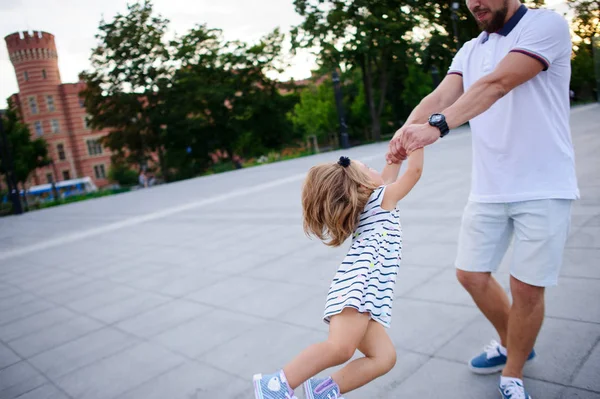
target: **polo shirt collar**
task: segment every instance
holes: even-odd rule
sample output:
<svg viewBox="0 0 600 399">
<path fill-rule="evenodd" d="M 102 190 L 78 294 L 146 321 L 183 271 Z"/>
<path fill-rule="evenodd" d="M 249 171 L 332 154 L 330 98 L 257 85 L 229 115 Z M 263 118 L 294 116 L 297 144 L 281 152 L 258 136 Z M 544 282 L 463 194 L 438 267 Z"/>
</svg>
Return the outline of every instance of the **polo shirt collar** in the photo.
<svg viewBox="0 0 600 399">
<path fill-rule="evenodd" d="M 517 10 L 513 16 L 507 21 L 501 29 L 495 32 L 503 36 L 507 36 L 513 29 L 518 23 L 526 13 L 528 9 L 525 5 L 521 5 Z"/>
<path fill-rule="evenodd" d="M 513 16 L 504 24 L 502 28 L 497 31 L 496 33 L 503 36 L 507 36 L 514 28 L 526 13 L 528 9 L 525 5 L 521 5 L 517 10 Z M 487 32 L 483 32 L 483 36 L 482 41 L 484 43 L 489 39 L 489 35 Z"/>
</svg>

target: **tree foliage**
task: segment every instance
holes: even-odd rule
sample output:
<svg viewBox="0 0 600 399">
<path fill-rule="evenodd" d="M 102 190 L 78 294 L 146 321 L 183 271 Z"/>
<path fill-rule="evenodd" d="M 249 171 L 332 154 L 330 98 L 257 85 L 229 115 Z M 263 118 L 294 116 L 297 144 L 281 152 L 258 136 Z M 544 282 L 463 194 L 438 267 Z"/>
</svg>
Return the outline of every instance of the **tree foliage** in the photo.
<svg viewBox="0 0 600 399">
<path fill-rule="evenodd" d="M 574 12 L 574 16 L 572 26 L 575 34 L 583 40 L 586 44 L 590 44 L 590 40 L 592 37 L 600 35 L 600 0 L 567 0 L 568 5 Z"/>
<path fill-rule="evenodd" d="M 291 125 L 285 115 L 294 105 L 294 96 L 283 97 L 279 92 L 278 83 L 267 77 L 268 71 L 279 71 L 286 66 L 281 55 L 283 36 L 278 28 L 254 44 L 225 40 L 220 30 L 198 25 L 182 36 L 169 40 L 165 37 L 169 21 L 154 14 L 152 2 L 146 1 L 128 6 L 127 14 L 117 14 L 111 22 L 101 21 L 97 37 L 99 44 L 92 54 L 93 71 L 83 74 L 87 87 L 83 94 L 92 127 L 111 131 L 102 142 L 113 151 L 116 162 L 126 162 L 142 166 L 156 154 L 164 179 L 188 177 L 202 172 L 210 162 L 209 154 L 222 148 L 229 154 L 255 155 L 266 149 L 279 148 L 291 139 Z"/>
<path fill-rule="evenodd" d="M 301 129 L 304 133 L 304 138 L 315 135 L 319 141 L 326 141 L 331 135 L 336 133 L 338 129 L 338 118 L 334 96 L 333 86 L 331 80 L 329 80 L 319 85 L 311 85 L 302 90 L 300 97 L 300 101 L 296 104 L 292 113 L 290 113 L 290 118 L 294 125 Z M 364 103 L 360 105 L 364 107 Z"/>
<path fill-rule="evenodd" d="M 165 93 L 169 87 L 173 68 L 171 55 L 165 37 L 168 21 L 160 16 L 153 15 L 152 5 L 149 1 L 128 5 L 128 12 L 124 14 L 117 14 L 111 22 L 101 21 L 96 37 L 99 42 L 91 55 L 92 71 L 82 74 L 88 88 L 83 93 L 87 112 L 91 116 L 90 123 L 93 128 L 111 130 L 103 140 L 103 144 L 129 161 L 144 165 L 152 153 L 158 153 L 160 165 L 164 168 L 163 128 L 166 110 L 164 101 Z"/>
<path fill-rule="evenodd" d="M 333 89 L 329 76 L 334 69 L 340 71 L 344 106 L 351 139 L 355 142 L 377 139 L 397 129 L 416 104 L 436 85 L 431 75 L 437 70 L 436 81 L 443 79 L 458 47 L 479 34 L 480 30 L 465 3 L 458 0 L 456 10 L 452 1 L 437 2 L 426 0 L 294 0 L 293 5 L 303 21 L 291 30 L 292 49 L 317 49 L 318 63 L 313 84 L 303 87 L 282 84 L 270 78 L 271 73 L 285 70 L 284 48 L 285 34 L 277 28 L 255 43 L 225 40 L 222 31 L 200 24 L 184 34 L 167 40 L 168 20 L 154 13 L 152 3 L 148 0 L 128 6 L 127 12 L 100 23 L 97 46 L 92 53 L 92 69 L 83 75 L 87 84 L 84 96 L 92 127 L 110 130 L 103 143 L 113 151 L 113 157 L 118 164 L 142 165 L 156 157 L 166 180 L 195 176 L 210 167 L 215 152 L 255 157 L 315 134 L 322 141 L 339 132 L 338 119 Z M 590 38 L 598 34 L 598 1 L 567 0 L 575 12 L 574 30 L 583 40 L 574 56 L 572 86 L 580 91 L 593 84 L 593 68 Z M 544 0 L 530 0 L 525 2 L 528 7 L 544 7 Z"/>
<path fill-rule="evenodd" d="M 6 135 L 8 150 L 11 154 L 14 167 L 14 177 L 17 183 L 23 186 L 28 180 L 32 172 L 41 167 L 46 166 L 51 162 L 48 156 L 47 143 L 43 138 L 37 138 L 32 140 L 28 126 L 22 123 L 16 108 L 9 101 L 9 106 L 2 118 L 4 130 Z M 9 167 L 8 160 L 3 157 L 7 150 L 3 146 L 3 142 L 0 138 L 0 173 L 6 175 L 7 171 Z"/>
<path fill-rule="evenodd" d="M 309 47 L 317 46 L 321 48 L 320 60 L 322 65 L 330 68 L 341 67 L 345 70 L 355 68 L 360 69 L 365 96 L 365 102 L 371 118 L 371 128 L 374 139 L 381 138 L 381 117 L 385 107 L 386 99 L 394 71 L 405 59 L 405 55 L 410 49 L 406 37 L 417 25 L 418 21 L 412 16 L 406 2 L 394 0 L 354 0 L 350 1 L 332 0 L 294 0 L 297 13 L 304 17 L 304 21 L 292 31 L 295 47 Z"/>
</svg>

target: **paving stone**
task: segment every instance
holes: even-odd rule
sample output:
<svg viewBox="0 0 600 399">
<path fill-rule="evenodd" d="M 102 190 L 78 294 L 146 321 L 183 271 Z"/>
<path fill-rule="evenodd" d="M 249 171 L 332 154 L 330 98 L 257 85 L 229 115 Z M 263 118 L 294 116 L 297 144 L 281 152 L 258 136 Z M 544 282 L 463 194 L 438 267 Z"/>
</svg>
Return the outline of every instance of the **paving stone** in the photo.
<svg viewBox="0 0 600 399">
<path fill-rule="evenodd" d="M 93 399 L 111 398 L 123 393 L 183 363 L 184 359 L 160 347 L 147 343 L 141 344 L 82 368 L 59 379 L 56 383 L 72 397 L 83 399 Z M 98 378 L 101 374 L 102 378 Z"/>
<path fill-rule="evenodd" d="M 172 328 L 152 338 L 157 342 L 169 348 L 174 351 L 191 358 L 196 358 L 208 351 L 218 346 L 225 345 L 232 339 L 242 335 L 247 331 L 264 322 L 264 320 L 254 317 L 219 309 L 217 309 L 202 315 L 194 319 Z"/>
<path fill-rule="evenodd" d="M 585 362 L 577 373 L 573 382 L 574 386 L 597 392 L 600 394 L 600 343 L 596 343 L 595 347 Z"/>
<path fill-rule="evenodd" d="M 43 330 L 12 341 L 7 344 L 21 356 L 25 358 L 29 358 L 35 355 L 56 347 L 88 334 L 94 331 L 100 330 L 105 325 L 84 316 L 78 316 L 63 323 L 48 327 Z"/>
<path fill-rule="evenodd" d="M 392 325 L 390 335 L 396 347 L 431 355 L 450 340 L 466 326 L 479 313 L 476 308 L 419 301 L 410 299 L 399 299 L 394 302 Z"/>
<path fill-rule="evenodd" d="M 251 376 L 258 372 L 270 373 L 282 367 L 305 347 L 327 338 L 328 326 L 321 320 L 326 293 L 331 279 L 348 248 L 349 241 L 334 249 L 305 237 L 301 225 L 302 209 L 300 199 L 304 174 L 313 164 L 332 161 L 343 154 L 364 161 L 376 168 L 383 167 L 386 142 L 373 144 L 169 184 L 1 219 L 0 236 L 0 398 L 49 399 L 115 398 L 238 399 L 252 397 Z M 454 266 L 460 222 L 470 187 L 471 139 L 465 126 L 426 150 L 427 162 L 420 182 L 400 204 L 404 236 L 403 258 L 395 291 L 394 317 L 389 332 L 398 352 L 398 363 L 390 373 L 347 395 L 348 399 L 385 398 L 496 399 L 498 376 L 475 376 L 466 369 L 466 360 L 494 337 L 494 332 L 456 280 Z M 597 383 L 600 312 L 600 265 L 597 261 L 600 248 L 600 190 L 598 170 L 600 111 L 596 105 L 574 108 L 571 120 L 581 198 L 573 203 L 573 221 L 558 288 L 547 289 L 547 317 L 537 342 L 538 360 L 525 367 L 526 385 L 536 399 L 600 399 Z M 510 249 L 496 274 L 501 284 L 508 289 Z M 45 243 L 51 239 L 58 243 L 43 250 L 25 250 L 20 256 L 6 256 L 7 251 L 27 249 L 32 243 Z M 62 227 L 49 237 L 40 226 L 58 226 Z M 30 358 L 23 360 L 6 343 Z M 95 231 L 119 222 L 105 232 Z"/>
<path fill-rule="evenodd" d="M 0 370 L 0 398 L 16 398 L 23 394 L 28 392 L 46 383 L 47 379 L 26 362 L 22 361 Z"/>
<path fill-rule="evenodd" d="M 47 351 L 33 357 L 28 360 L 34 367 L 55 381 L 59 377 L 118 352 L 139 342 L 140 341 L 131 336 L 111 328 L 106 328 L 86 335 L 70 342 Z"/>
<path fill-rule="evenodd" d="M 535 346 L 537 354 L 537 358 L 527 364 L 524 371 L 526 376 L 567 385 L 571 382 L 579 366 L 588 355 L 593 347 L 600 338 L 600 325 L 549 318 L 547 317 L 542 327 Z M 476 320 L 464 329 L 435 354 L 439 357 L 456 361 L 466 365 L 469 359 L 483 351 L 483 347 L 489 343 L 491 339 L 499 340 L 491 324 L 483 316 L 479 316 Z M 557 345 L 558 341 L 562 345 Z"/>
<path fill-rule="evenodd" d="M 173 399 L 192 399 L 217 398 L 247 398 L 252 391 L 251 384 L 247 379 L 234 378 L 230 375 L 206 365 L 193 362 L 187 362 L 121 395 L 117 399 L 162 399 L 166 398 Z"/>
<path fill-rule="evenodd" d="M 158 334 L 192 319 L 203 313 L 207 313 L 211 308 L 200 304 L 182 300 L 175 300 L 117 323 L 116 327 L 139 337 L 147 338 Z"/>
<path fill-rule="evenodd" d="M 11 323 L 0 326 L 0 339 L 7 342 L 35 333 L 43 329 L 76 317 L 77 314 L 67 309 L 59 307 L 56 307 L 15 321 Z"/>
</svg>

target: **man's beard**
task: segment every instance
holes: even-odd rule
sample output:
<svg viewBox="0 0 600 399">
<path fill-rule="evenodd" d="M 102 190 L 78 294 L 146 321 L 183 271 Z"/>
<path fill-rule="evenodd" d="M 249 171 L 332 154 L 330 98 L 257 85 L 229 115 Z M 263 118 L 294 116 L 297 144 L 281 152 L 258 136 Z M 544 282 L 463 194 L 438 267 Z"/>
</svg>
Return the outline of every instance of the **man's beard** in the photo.
<svg viewBox="0 0 600 399">
<path fill-rule="evenodd" d="M 480 21 L 474 14 L 476 21 L 479 27 L 483 30 L 489 33 L 494 33 L 501 29 L 504 25 L 506 17 L 508 13 L 508 8 L 509 0 L 505 0 L 502 8 L 498 10 L 493 12 L 492 19 L 488 22 L 484 21 Z M 480 10 L 476 9 L 473 12 L 473 14 Z"/>
</svg>

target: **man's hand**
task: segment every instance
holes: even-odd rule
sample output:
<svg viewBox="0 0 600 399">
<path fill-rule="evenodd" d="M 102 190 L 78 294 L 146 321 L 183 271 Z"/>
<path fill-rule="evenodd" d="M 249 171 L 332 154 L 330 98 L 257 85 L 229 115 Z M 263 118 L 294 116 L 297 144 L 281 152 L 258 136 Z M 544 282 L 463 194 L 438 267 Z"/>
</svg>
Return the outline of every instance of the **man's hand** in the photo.
<svg viewBox="0 0 600 399">
<path fill-rule="evenodd" d="M 415 150 L 424 147 L 433 143 L 440 137 L 440 130 L 436 127 L 429 125 L 429 122 L 424 124 L 415 124 L 407 126 L 403 132 L 400 145 L 404 151 L 405 154 L 410 154 Z"/>
<path fill-rule="evenodd" d="M 403 133 L 405 129 L 405 125 L 394 134 L 394 136 L 390 142 L 388 152 L 386 155 L 386 160 L 388 164 L 397 164 L 401 162 L 407 158 L 407 154 L 404 148 L 401 146 Z"/>
</svg>

